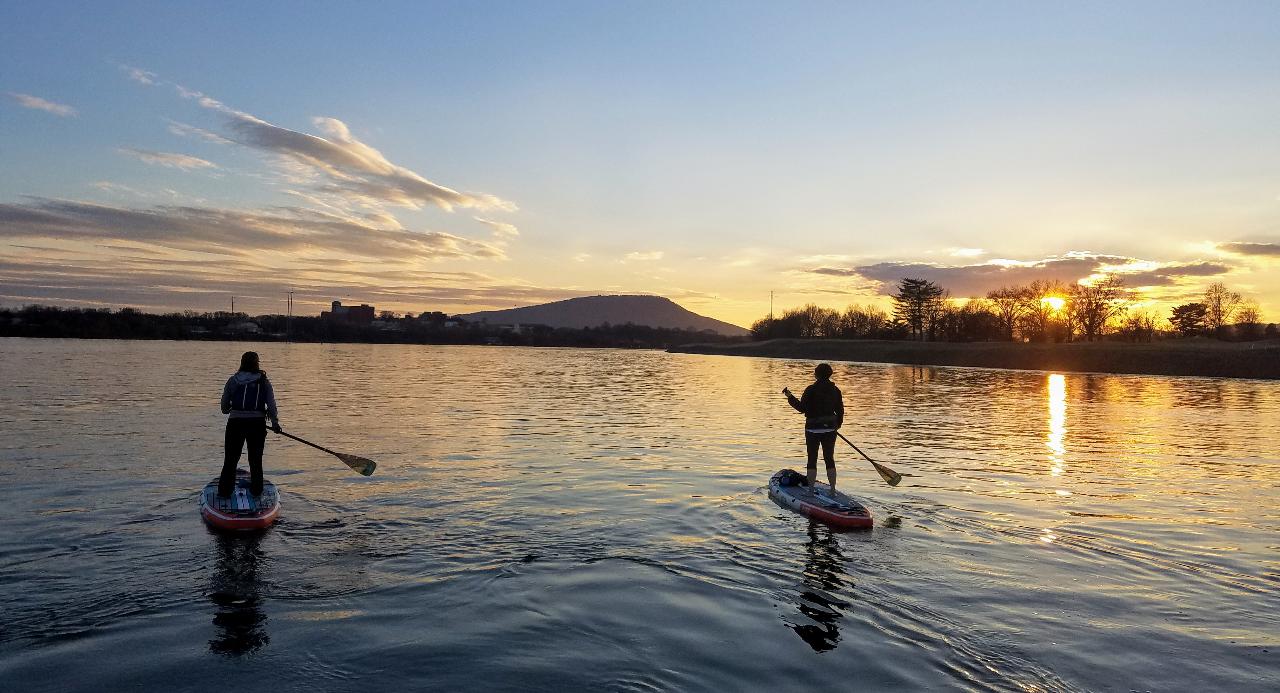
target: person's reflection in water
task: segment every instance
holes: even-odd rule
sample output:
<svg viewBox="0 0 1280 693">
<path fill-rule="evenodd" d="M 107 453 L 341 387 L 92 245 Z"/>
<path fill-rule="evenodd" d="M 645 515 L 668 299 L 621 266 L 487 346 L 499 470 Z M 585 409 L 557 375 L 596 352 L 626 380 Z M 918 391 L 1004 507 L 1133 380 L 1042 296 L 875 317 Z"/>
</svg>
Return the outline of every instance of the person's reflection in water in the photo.
<svg viewBox="0 0 1280 693">
<path fill-rule="evenodd" d="M 813 622 L 800 624 L 788 624 L 815 652 L 825 652 L 835 649 L 839 640 L 838 622 L 848 604 L 835 596 L 834 592 L 853 585 L 844 569 L 845 557 L 840 553 L 838 539 L 828 526 L 811 521 L 808 530 L 809 541 L 805 545 L 807 557 L 803 580 L 804 586 L 799 595 L 798 607 L 800 612 Z"/>
<path fill-rule="evenodd" d="M 210 587 L 209 598 L 215 607 L 213 623 L 218 630 L 218 636 L 208 642 L 210 651 L 220 655 L 237 656 L 251 653 L 265 646 L 270 641 L 265 628 L 267 618 L 261 607 L 263 600 L 260 594 L 264 586 L 258 575 L 261 534 L 237 535 L 223 533 L 216 536 L 218 556 L 217 564 Z"/>
</svg>

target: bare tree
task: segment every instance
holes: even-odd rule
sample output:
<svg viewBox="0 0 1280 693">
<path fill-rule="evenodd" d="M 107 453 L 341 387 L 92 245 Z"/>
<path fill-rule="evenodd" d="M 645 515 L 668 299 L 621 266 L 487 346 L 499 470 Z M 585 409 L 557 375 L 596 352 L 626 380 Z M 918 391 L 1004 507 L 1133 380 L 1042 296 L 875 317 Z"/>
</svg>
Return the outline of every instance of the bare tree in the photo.
<svg viewBox="0 0 1280 693">
<path fill-rule="evenodd" d="M 1235 324 L 1253 324 L 1262 322 L 1262 318 L 1259 306 L 1257 302 L 1250 299 L 1247 299 L 1242 301 L 1235 314 Z"/>
<path fill-rule="evenodd" d="M 990 303 L 983 299 L 970 299 L 962 305 L 949 305 L 939 319 L 936 332 L 946 341 L 961 342 L 984 341 L 1004 338 L 1005 328 L 1000 318 L 992 308 Z"/>
<path fill-rule="evenodd" d="M 775 337 L 775 326 L 777 321 L 769 317 L 765 317 L 753 322 L 750 328 L 752 334 L 752 338 L 758 340 L 767 339 L 771 339 Z"/>
<path fill-rule="evenodd" d="M 1123 284 L 1123 279 L 1116 275 L 1112 274 L 1090 284 L 1076 284 L 1071 288 L 1066 305 L 1072 325 L 1081 332 L 1087 341 L 1094 341 L 1105 334 L 1108 324 L 1126 311 L 1130 300 Z"/>
<path fill-rule="evenodd" d="M 1026 313 L 1028 305 L 1028 297 L 1029 293 L 1027 287 L 1002 287 L 987 293 L 986 298 L 989 302 L 992 311 L 1000 320 L 1007 341 L 1014 341 L 1014 331 L 1019 321 Z"/>
<path fill-rule="evenodd" d="M 1222 282 L 1214 282 L 1206 290 L 1202 302 L 1205 306 L 1206 310 L 1204 321 L 1206 328 L 1215 332 L 1221 331 L 1226 325 L 1230 324 L 1233 316 L 1242 301 L 1242 297 L 1239 293 L 1229 290 Z"/>
<path fill-rule="evenodd" d="M 1020 328 L 1022 335 L 1030 341 L 1049 341 L 1052 337 L 1056 321 L 1063 317 L 1068 290 L 1062 283 L 1056 280 L 1036 280 L 1026 287 L 1024 298 L 1025 303 Z"/>
<path fill-rule="evenodd" d="M 840 336 L 848 338 L 869 338 L 877 336 L 889 321 L 886 312 L 873 306 L 862 306 L 854 304 L 849 306 L 840 317 Z"/>
<path fill-rule="evenodd" d="M 1262 323 L 1262 316 L 1257 302 L 1250 299 L 1244 299 L 1235 313 L 1235 331 L 1240 338 L 1248 340 L 1255 340 L 1263 337 L 1265 328 Z"/>
<path fill-rule="evenodd" d="M 820 307 L 814 304 L 807 304 L 801 307 L 785 311 L 777 321 L 776 330 L 778 336 L 808 338 L 836 337 L 839 332 L 839 315 L 836 311 Z"/>
<path fill-rule="evenodd" d="M 1121 326 L 1121 332 L 1128 340 L 1136 342 L 1151 342 L 1156 330 L 1158 320 L 1154 314 L 1146 309 L 1131 313 L 1125 317 Z"/>
</svg>

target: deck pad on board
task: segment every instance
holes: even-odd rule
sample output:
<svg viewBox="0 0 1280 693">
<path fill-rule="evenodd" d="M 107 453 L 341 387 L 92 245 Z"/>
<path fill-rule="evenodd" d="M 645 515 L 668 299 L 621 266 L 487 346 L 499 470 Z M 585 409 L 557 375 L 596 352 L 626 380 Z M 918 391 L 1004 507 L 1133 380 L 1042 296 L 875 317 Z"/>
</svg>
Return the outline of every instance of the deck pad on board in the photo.
<svg viewBox="0 0 1280 693">
<path fill-rule="evenodd" d="M 264 480 L 262 493 L 256 496 L 250 493 L 251 477 L 245 469 L 237 469 L 235 486 L 230 496 L 222 497 L 217 496 L 218 479 L 211 480 L 202 491 L 199 502 L 202 517 L 211 526 L 221 529 L 263 529 L 274 523 L 278 515 L 280 506 L 278 491 L 273 483 Z"/>
<path fill-rule="evenodd" d="M 796 479 L 804 477 L 793 470 L 784 469 L 774 474 L 769 483 L 769 497 L 783 507 L 834 526 L 852 528 L 869 528 L 873 526 L 873 519 L 869 510 L 858 501 L 837 490 L 833 490 L 826 484 L 817 481 L 813 487 L 797 484 Z"/>
</svg>

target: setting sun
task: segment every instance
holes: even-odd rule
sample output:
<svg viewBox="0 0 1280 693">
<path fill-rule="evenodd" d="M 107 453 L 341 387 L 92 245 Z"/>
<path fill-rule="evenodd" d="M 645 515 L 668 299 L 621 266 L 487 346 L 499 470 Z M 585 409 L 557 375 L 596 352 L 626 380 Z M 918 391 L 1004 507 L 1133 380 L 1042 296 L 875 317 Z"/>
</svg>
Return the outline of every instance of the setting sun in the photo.
<svg viewBox="0 0 1280 693">
<path fill-rule="evenodd" d="M 1056 312 L 1061 311 L 1065 305 L 1065 299 L 1057 296 L 1048 296 L 1041 298 L 1041 303 L 1047 305 L 1052 310 Z"/>
</svg>

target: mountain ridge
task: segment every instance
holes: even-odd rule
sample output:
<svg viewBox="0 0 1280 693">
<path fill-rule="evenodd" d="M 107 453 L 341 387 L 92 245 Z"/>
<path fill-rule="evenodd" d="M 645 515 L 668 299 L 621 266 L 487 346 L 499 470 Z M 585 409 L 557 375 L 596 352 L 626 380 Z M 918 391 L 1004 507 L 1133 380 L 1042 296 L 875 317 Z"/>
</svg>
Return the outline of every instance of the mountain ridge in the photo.
<svg viewBox="0 0 1280 693">
<path fill-rule="evenodd" d="M 663 328 L 698 330 L 708 330 L 725 336 L 741 336 L 749 334 L 748 330 L 736 325 L 694 313 L 665 297 L 653 295 L 623 295 L 582 296 L 543 304 L 502 310 L 482 311 L 459 315 L 462 319 L 472 322 L 485 322 L 493 324 L 536 324 L 579 329 L 607 324 L 620 325 L 628 323 Z"/>
</svg>

